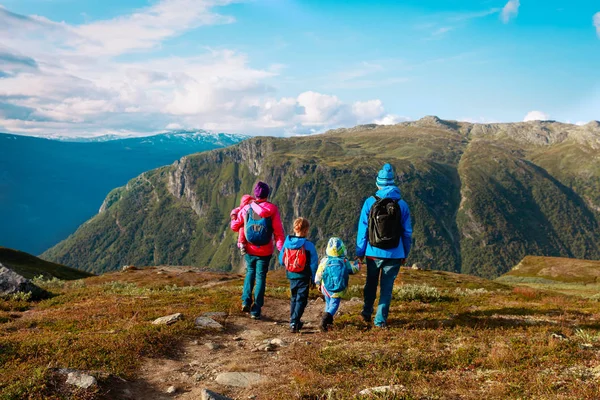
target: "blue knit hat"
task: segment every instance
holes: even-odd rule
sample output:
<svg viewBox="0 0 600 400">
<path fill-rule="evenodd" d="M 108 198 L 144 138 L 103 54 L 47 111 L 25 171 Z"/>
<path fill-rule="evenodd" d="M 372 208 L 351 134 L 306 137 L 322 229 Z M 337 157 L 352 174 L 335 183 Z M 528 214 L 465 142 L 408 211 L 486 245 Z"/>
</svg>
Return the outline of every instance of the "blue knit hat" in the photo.
<svg viewBox="0 0 600 400">
<path fill-rule="evenodd" d="M 386 163 L 380 171 L 379 171 L 377 179 L 377 186 L 382 187 L 391 186 L 395 184 L 395 176 L 393 168 L 391 165 Z"/>
</svg>

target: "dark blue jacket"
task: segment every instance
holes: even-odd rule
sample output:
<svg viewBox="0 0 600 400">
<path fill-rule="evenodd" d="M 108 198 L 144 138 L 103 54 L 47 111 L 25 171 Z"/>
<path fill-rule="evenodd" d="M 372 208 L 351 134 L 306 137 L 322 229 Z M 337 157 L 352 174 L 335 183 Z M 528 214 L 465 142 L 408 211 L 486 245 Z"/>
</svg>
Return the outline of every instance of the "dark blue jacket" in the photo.
<svg viewBox="0 0 600 400">
<path fill-rule="evenodd" d="M 310 279 L 313 283 L 318 268 L 319 258 L 314 244 L 303 237 L 291 236 L 292 235 L 286 237 L 283 247 L 279 255 L 279 262 L 283 267 L 283 259 L 286 248 L 293 249 L 298 249 L 305 245 L 305 249 L 307 258 L 307 263 L 306 267 L 302 273 L 294 273 L 286 270 L 286 275 L 288 279 Z"/>
<path fill-rule="evenodd" d="M 376 200 L 373 196 L 369 197 L 365 202 L 362 209 L 358 226 L 356 254 L 359 258 L 365 256 L 384 259 L 400 259 L 408 257 L 412 243 L 412 227 L 409 207 L 407 203 L 401 199 L 400 189 L 395 186 L 386 186 L 375 194 L 380 198 L 390 198 L 399 201 L 402 217 L 402 223 L 404 232 L 398 247 L 394 249 L 383 249 L 372 247 L 368 241 L 368 224 L 370 211 Z"/>
</svg>

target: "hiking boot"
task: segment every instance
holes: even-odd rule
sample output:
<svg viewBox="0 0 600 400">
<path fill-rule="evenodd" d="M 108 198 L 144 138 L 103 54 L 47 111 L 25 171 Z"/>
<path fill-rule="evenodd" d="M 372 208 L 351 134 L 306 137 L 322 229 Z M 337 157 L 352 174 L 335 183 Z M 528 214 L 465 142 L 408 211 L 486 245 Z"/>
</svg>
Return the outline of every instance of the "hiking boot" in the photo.
<svg viewBox="0 0 600 400">
<path fill-rule="evenodd" d="M 243 304 L 241 308 L 241 311 L 245 313 L 249 313 L 251 310 L 251 306 L 249 305 L 245 305 Z"/>
<path fill-rule="evenodd" d="M 371 315 L 368 315 L 364 313 L 361 313 L 361 316 L 364 322 L 368 324 L 371 324 Z"/>
<path fill-rule="evenodd" d="M 294 324 L 291 324 L 290 327 L 290 333 L 295 334 L 299 332 L 299 330 L 298 325 Z"/>
<path fill-rule="evenodd" d="M 388 327 L 387 323 L 380 323 L 382 324 L 375 325 L 374 324 L 375 328 L 383 330 L 387 330 L 388 328 Z"/>
<path fill-rule="evenodd" d="M 333 316 L 329 313 L 325 312 L 323 315 L 320 326 L 319 327 L 322 332 L 327 332 L 329 328 L 329 326 L 333 324 Z"/>
<path fill-rule="evenodd" d="M 260 320 L 261 318 L 261 316 L 260 315 L 252 314 L 251 314 L 250 318 L 254 320 Z"/>
</svg>

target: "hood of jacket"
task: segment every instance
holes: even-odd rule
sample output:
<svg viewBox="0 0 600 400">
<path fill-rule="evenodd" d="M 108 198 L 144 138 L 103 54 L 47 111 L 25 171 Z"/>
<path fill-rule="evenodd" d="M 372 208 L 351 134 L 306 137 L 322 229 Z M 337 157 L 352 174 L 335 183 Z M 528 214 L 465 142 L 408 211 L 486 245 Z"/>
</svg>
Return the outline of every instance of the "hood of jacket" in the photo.
<svg viewBox="0 0 600 400">
<path fill-rule="evenodd" d="M 250 195 L 243 195 L 240 202 L 240 207 L 242 208 L 246 206 L 256 199 Z"/>
<path fill-rule="evenodd" d="M 395 200 L 400 200 L 401 198 L 401 194 L 400 189 L 396 186 L 388 186 L 382 188 L 376 192 L 376 196 L 380 197 L 381 198 L 389 198 Z"/>
<path fill-rule="evenodd" d="M 307 238 L 289 235 L 287 239 L 285 247 L 295 250 L 301 248 L 305 243 Z"/>
<path fill-rule="evenodd" d="M 252 208 L 252 210 L 262 218 L 266 218 L 271 217 L 277 212 L 277 207 L 273 204 L 267 201 L 263 201 L 261 202 L 257 201 L 249 204 L 246 208 Z"/>
<path fill-rule="evenodd" d="M 326 251 L 327 256 L 334 257 L 346 257 L 347 253 L 346 248 L 342 240 L 336 237 L 332 237 L 329 241 Z"/>
</svg>

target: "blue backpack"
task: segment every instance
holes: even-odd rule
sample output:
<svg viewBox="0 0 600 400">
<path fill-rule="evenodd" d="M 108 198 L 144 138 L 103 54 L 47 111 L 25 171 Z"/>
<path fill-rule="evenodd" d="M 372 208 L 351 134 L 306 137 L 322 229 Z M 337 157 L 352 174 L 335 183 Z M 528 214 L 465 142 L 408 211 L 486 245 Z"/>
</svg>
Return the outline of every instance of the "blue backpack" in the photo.
<svg viewBox="0 0 600 400">
<path fill-rule="evenodd" d="M 338 293 L 343 291 L 348 287 L 349 272 L 346 264 L 347 260 L 346 258 L 334 257 L 329 257 L 323 273 L 322 280 L 327 291 L 334 293 Z"/>
<path fill-rule="evenodd" d="M 255 219 L 252 207 L 250 207 L 247 214 L 247 218 L 245 222 L 245 232 L 246 240 L 253 245 L 260 246 L 266 245 L 270 243 L 273 235 L 272 222 L 270 217 Z"/>
</svg>

